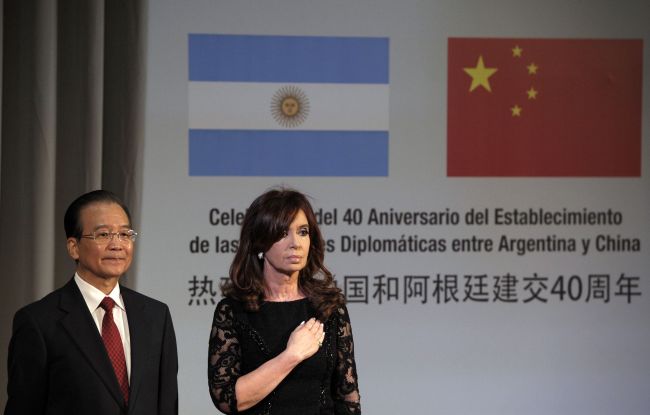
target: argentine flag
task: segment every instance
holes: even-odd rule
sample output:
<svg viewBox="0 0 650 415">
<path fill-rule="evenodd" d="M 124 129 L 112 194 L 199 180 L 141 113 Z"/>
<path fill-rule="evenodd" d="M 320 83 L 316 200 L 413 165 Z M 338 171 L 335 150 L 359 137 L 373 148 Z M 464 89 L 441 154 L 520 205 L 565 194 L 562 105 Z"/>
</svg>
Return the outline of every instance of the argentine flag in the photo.
<svg viewBox="0 0 650 415">
<path fill-rule="evenodd" d="M 389 38 L 189 34 L 189 175 L 194 176 L 388 176 Z"/>
</svg>

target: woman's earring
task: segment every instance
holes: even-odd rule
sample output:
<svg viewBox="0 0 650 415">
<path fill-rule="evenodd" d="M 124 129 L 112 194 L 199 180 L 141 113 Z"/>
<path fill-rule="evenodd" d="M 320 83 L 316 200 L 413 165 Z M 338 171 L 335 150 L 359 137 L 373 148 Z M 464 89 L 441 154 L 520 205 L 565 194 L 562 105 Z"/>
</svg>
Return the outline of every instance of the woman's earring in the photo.
<svg viewBox="0 0 650 415">
<path fill-rule="evenodd" d="M 264 256 L 263 252 L 259 252 L 257 255 L 258 259 L 261 260 L 263 259 L 263 254 Z"/>
</svg>

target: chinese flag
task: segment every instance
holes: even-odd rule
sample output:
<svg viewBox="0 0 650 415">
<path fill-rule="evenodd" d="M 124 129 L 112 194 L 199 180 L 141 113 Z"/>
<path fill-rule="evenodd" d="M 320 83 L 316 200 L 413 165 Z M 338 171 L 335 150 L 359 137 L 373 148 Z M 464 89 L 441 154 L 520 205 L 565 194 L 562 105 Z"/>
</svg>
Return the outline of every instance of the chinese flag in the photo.
<svg viewBox="0 0 650 415">
<path fill-rule="evenodd" d="M 641 170 L 642 40 L 513 39 L 449 38 L 448 43 L 448 127 L 447 176 L 592 177 L 639 177 Z"/>
</svg>

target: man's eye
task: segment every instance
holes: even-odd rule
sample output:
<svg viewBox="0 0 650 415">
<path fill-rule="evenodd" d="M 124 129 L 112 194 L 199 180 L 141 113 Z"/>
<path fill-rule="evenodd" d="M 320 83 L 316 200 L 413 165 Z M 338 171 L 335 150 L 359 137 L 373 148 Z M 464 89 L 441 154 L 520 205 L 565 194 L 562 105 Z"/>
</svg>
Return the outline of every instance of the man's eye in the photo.
<svg viewBox="0 0 650 415">
<path fill-rule="evenodd" d="M 130 239 L 131 235 L 132 235 L 131 232 L 125 231 L 119 233 L 119 238 L 122 240 Z"/>
<path fill-rule="evenodd" d="M 95 237 L 99 239 L 107 239 L 110 237 L 110 233 L 105 231 L 95 232 Z"/>
</svg>

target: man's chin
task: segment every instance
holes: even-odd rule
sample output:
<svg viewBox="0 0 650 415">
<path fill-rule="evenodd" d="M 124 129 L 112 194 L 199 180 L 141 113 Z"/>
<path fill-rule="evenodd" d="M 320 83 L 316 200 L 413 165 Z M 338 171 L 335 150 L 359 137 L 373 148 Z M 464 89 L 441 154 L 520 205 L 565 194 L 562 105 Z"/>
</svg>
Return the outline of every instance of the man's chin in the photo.
<svg viewBox="0 0 650 415">
<path fill-rule="evenodd" d="M 123 266 L 117 266 L 115 267 L 110 267 L 109 269 L 105 269 L 100 275 L 102 278 L 107 280 L 118 279 L 126 272 L 128 268 Z"/>
</svg>

